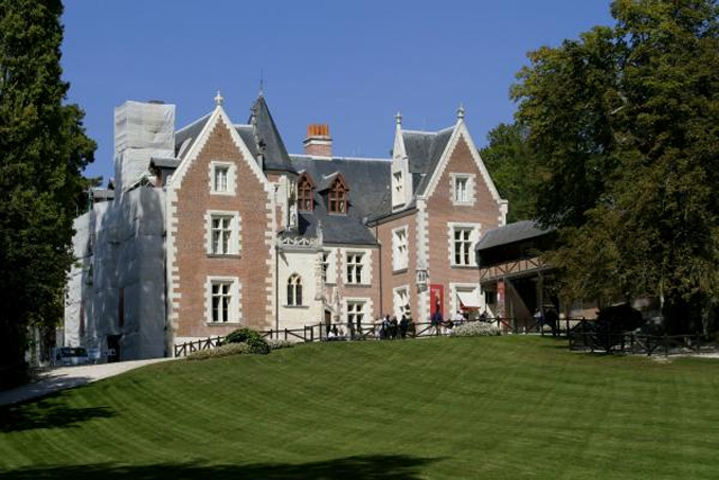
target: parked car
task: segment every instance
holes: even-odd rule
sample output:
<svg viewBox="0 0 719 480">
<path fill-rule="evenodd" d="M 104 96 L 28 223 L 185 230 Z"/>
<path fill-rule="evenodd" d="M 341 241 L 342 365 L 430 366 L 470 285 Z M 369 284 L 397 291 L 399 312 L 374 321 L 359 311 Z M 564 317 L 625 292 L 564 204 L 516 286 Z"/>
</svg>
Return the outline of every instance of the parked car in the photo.
<svg viewBox="0 0 719 480">
<path fill-rule="evenodd" d="M 90 363 L 90 358 L 86 349 L 81 347 L 61 347 L 55 349 L 54 360 L 55 366 L 65 366 L 84 365 Z"/>
</svg>

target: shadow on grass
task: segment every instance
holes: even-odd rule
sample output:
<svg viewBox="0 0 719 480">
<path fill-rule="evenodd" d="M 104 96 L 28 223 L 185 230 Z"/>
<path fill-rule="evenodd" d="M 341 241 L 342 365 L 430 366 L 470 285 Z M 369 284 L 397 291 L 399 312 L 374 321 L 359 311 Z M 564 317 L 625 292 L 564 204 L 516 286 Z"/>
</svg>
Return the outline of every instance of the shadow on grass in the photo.
<svg viewBox="0 0 719 480">
<path fill-rule="evenodd" d="M 49 479 L 96 480 L 100 478 L 126 480 L 143 480 L 166 479 L 181 480 L 210 479 L 214 480 L 241 479 L 289 480 L 294 479 L 349 480 L 387 479 L 392 480 L 411 480 L 420 478 L 420 469 L 440 460 L 402 455 L 365 455 L 299 464 L 269 463 L 240 465 L 192 463 L 168 463 L 152 465 L 128 466 L 113 464 L 98 464 L 82 466 L 63 466 L 25 469 L 4 473 L 1 478 L 8 480 L 38 480 Z"/>
<path fill-rule="evenodd" d="M 73 408 L 60 403 L 54 403 L 49 400 L 34 404 L 21 404 L 10 406 L 0 407 L 0 432 L 5 433 L 38 429 L 47 429 L 73 427 L 80 423 L 97 418 L 109 418 L 115 415 L 114 410 L 107 407 Z"/>
</svg>

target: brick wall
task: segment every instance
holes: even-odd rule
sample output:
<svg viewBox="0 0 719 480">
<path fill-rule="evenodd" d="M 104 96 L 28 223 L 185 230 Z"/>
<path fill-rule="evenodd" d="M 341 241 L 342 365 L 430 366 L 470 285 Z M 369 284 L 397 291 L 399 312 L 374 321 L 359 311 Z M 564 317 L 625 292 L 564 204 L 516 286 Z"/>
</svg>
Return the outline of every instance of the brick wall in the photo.
<svg viewBox="0 0 719 480">
<path fill-rule="evenodd" d="M 272 327 L 273 319 L 271 312 L 271 294 L 267 288 L 272 286 L 272 254 L 267 242 L 266 232 L 271 232 L 272 209 L 270 199 L 261 182 L 247 163 L 240 151 L 233 141 L 229 130 L 223 121 L 219 120 L 198 156 L 188 169 L 177 192 L 175 207 L 177 227 L 175 240 L 176 258 L 174 269 L 179 275 L 179 285 L 175 287 L 175 293 L 180 293 L 176 308 L 177 318 L 175 335 L 179 337 L 200 337 L 226 334 L 235 329 L 238 325 L 207 325 L 206 281 L 208 276 L 238 277 L 240 283 L 241 309 L 241 325 L 261 329 Z M 240 255 L 212 257 L 206 253 L 206 214 L 207 210 L 238 211 L 241 220 Z M 212 195 L 210 191 L 210 161 L 232 162 L 236 167 L 236 196 Z"/>
<path fill-rule="evenodd" d="M 453 313 L 449 311 L 451 290 L 449 283 L 479 284 L 479 273 L 476 265 L 469 267 L 452 267 L 450 263 L 450 243 L 447 223 L 480 223 L 480 235 L 499 226 L 500 208 L 483 178 L 479 169 L 472 156 L 468 142 L 461 137 L 449 158 L 434 191 L 427 201 L 429 252 L 429 284 L 444 284 L 444 317 Z M 451 173 L 459 173 L 474 174 L 475 200 L 473 206 L 455 206 L 452 201 Z"/>
<path fill-rule="evenodd" d="M 412 316 L 416 321 L 419 310 L 418 296 L 416 289 L 415 278 L 417 263 L 417 247 L 416 214 L 415 213 L 380 224 L 377 228 L 378 239 L 382 246 L 381 250 L 382 260 L 382 314 L 394 315 L 394 289 L 398 287 L 407 286 Z M 401 227 L 407 227 L 408 241 L 408 268 L 403 270 L 394 271 L 393 264 L 393 230 Z"/>
</svg>

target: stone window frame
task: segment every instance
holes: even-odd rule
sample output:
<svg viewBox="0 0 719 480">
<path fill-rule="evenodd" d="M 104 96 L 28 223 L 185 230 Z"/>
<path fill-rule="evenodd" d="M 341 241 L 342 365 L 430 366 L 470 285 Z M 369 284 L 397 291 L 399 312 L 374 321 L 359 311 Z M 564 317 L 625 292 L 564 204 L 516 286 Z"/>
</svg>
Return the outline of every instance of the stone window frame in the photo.
<svg viewBox="0 0 719 480">
<path fill-rule="evenodd" d="M 474 248 L 479 240 L 481 229 L 481 224 L 477 223 L 464 223 L 450 222 L 447 224 L 448 230 L 448 243 L 449 263 L 452 268 L 477 268 L 476 259 L 476 253 Z M 455 231 L 457 230 L 470 230 L 470 235 L 468 241 L 468 263 L 456 263 L 456 248 Z"/>
<path fill-rule="evenodd" d="M 337 282 L 337 270 L 336 253 L 335 249 L 323 249 L 321 253 L 321 274 L 323 277 L 323 282 L 327 285 L 335 285 Z"/>
<path fill-rule="evenodd" d="M 304 306 L 303 301 L 303 286 L 302 277 L 297 273 L 293 273 L 288 278 L 286 296 L 286 306 L 295 307 Z"/>
<path fill-rule="evenodd" d="M 206 317 L 205 321 L 206 325 L 211 326 L 238 325 L 242 322 L 241 301 L 241 284 L 238 277 L 230 276 L 207 276 L 206 280 L 205 289 Z M 229 285 L 229 301 L 227 322 L 214 321 L 214 296 L 213 287 L 220 284 L 225 285 Z"/>
<path fill-rule="evenodd" d="M 405 225 L 403 226 L 392 229 L 392 264 L 393 272 L 407 271 L 409 263 L 409 240 L 408 235 L 409 231 L 408 227 Z M 404 245 L 400 244 L 399 234 L 404 233 Z M 404 246 L 404 252 L 400 251 L 401 246 Z"/>
<path fill-rule="evenodd" d="M 411 299 L 409 285 L 404 285 L 393 288 L 393 310 L 394 314 L 397 318 L 399 320 L 403 314 L 408 313 L 411 317 Z M 404 305 L 400 305 L 401 299 L 400 292 L 404 292 L 406 300 L 405 299 Z"/>
<path fill-rule="evenodd" d="M 209 178 L 210 194 L 215 195 L 234 196 L 236 193 L 236 167 L 233 162 L 223 161 L 210 161 Z M 227 169 L 227 190 L 216 190 L 216 173 L 219 168 Z"/>
<path fill-rule="evenodd" d="M 352 250 L 346 251 L 344 256 L 345 270 L 345 283 L 349 285 L 364 285 L 368 283 L 365 276 L 367 272 L 366 263 L 367 252 Z M 350 263 L 349 258 L 359 256 L 359 262 L 355 261 Z"/>
<path fill-rule="evenodd" d="M 205 215 L 206 219 L 205 239 L 207 255 L 214 256 L 239 256 L 241 252 L 241 217 L 239 211 L 208 210 Z M 229 248 L 227 252 L 215 252 L 213 243 L 213 220 L 219 217 L 227 217 L 231 218 L 230 226 L 231 232 L 229 242 Z"/>
<path fill-rule="evenodd" d="M 371 301 L 369 298 L 361 297 L 346 297 L 343 301 L 344 321 L 347 326 L 351 319 L 353 327 L 356 323 L 356 318 L 357 314 L 362 315 L 361 324 L 371 323 L 372 318 L 371 305 Z M 361 305 L 362 307 L 359 312 L 355 311 L 350 312 L 350 305 Z M 351 318 L 350 315 L 354 315 Z"/>
<path fill-rule="evenodd" d="M 475 196 L 476 175 L 467 173 L 450 173 L 450 183 L 451 201 L 454 206 L 474 206 L 476 195 Z M 465 192 L 466 196 L 466 200 L 461 200 L 457 198 L 458 192 L 457 185 L 460 180 L 466 180 L 466 188 Z"/>
</svg>

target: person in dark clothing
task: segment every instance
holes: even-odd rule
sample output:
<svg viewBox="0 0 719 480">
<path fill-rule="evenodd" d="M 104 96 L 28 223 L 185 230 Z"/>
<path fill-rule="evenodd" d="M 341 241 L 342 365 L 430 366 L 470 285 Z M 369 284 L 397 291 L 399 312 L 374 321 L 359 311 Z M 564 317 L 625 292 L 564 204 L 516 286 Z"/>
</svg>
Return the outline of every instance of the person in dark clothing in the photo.
<svg viewBox="0 0 719 480">
<path fill-rule="evenodd" d="M 431 318 L 431 325 L 434 329 L 436 335 L 439 336 L 441 333 L 441 327 L 443 323 L 443 317 L 441 311 L 437 309 Z"/>
<path fill-rule="evenodd" d="M 393 316 L 390 322 L 390 331 L 391 339 L 396 339 L 398 335 L 398 322 L 396 316 Z"/>
<path fill-rule="evenodd" d="M 545 324 L 549 325 L 552 331 L 552 336 L 555 337 L 559 334 L 558 330 L 558 326 L 559 318 L 556 311 L 553 307 L 548 310 L 544 316 L 544 320 L 543 320 Z"/>
<path fill-rule="evenodd" d="M 406 338 L 409 325 L 409 323 L 406 316 L 403 314 L 399 323 L 400 335 L 402 339 Z"/>
</svg>

